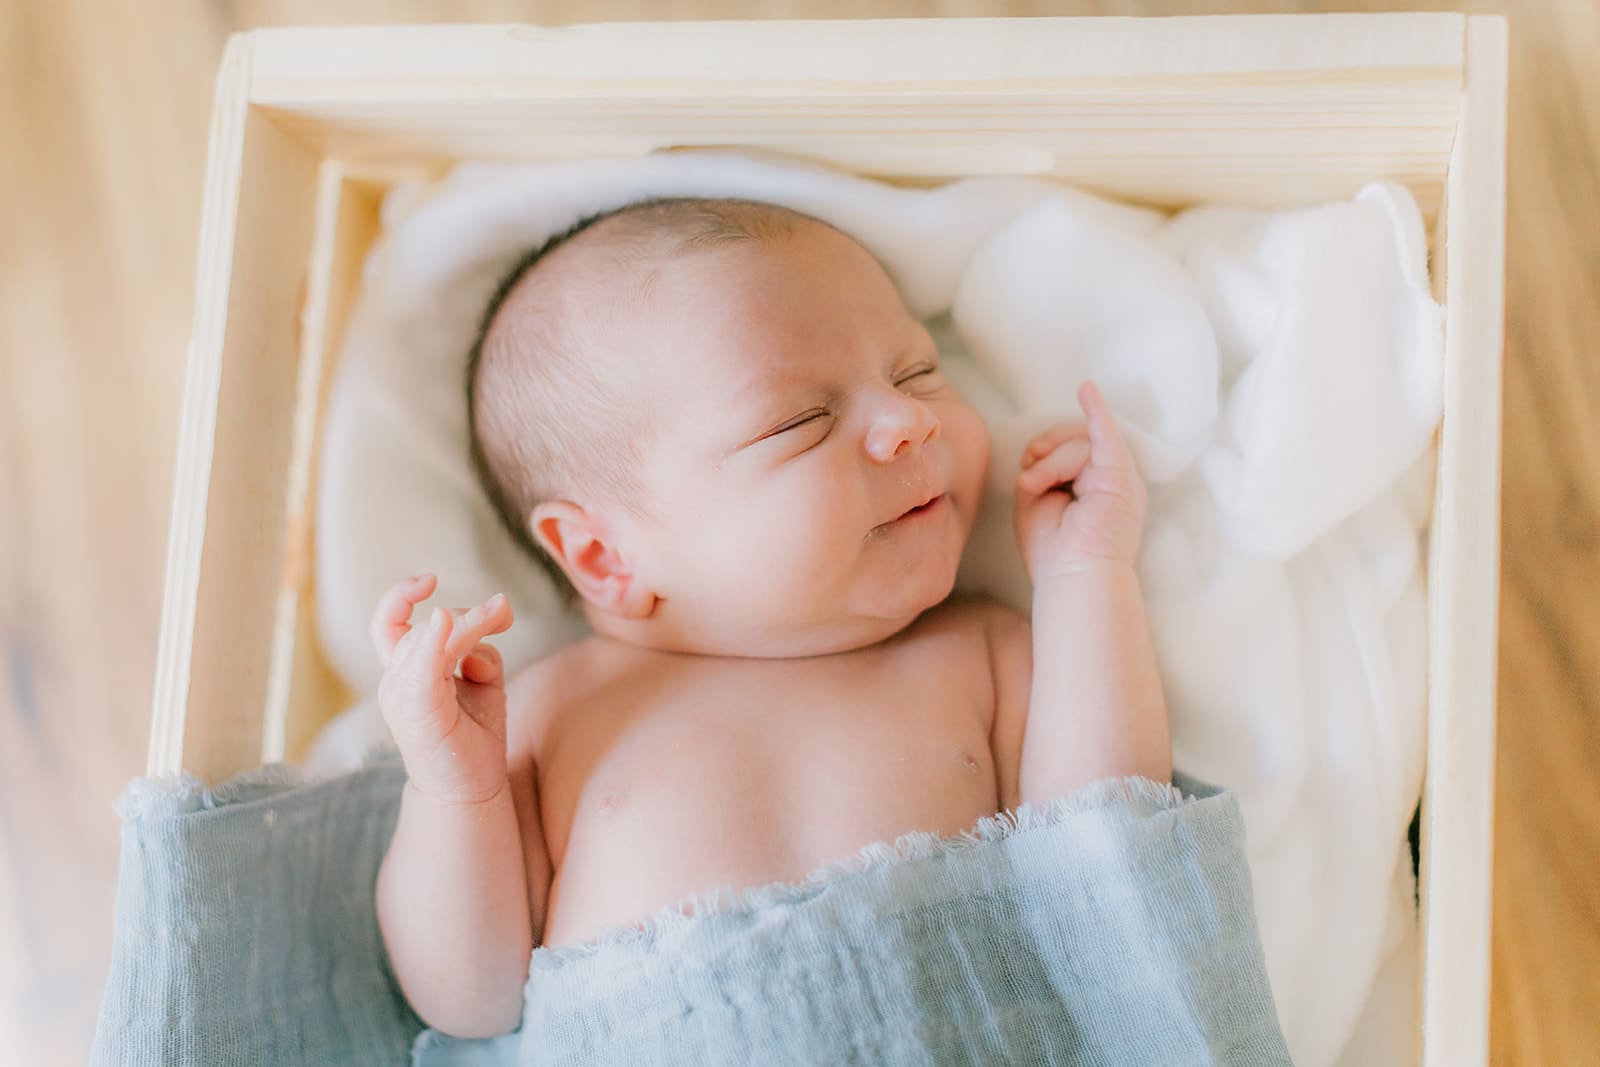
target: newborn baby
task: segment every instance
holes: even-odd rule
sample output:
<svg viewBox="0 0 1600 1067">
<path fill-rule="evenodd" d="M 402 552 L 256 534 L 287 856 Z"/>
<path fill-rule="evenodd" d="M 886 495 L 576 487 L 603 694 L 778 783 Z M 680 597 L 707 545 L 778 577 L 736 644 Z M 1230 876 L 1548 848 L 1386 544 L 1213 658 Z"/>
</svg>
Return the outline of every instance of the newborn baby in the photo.
<svg viewBox="0 0 1600 1067">
<path fill-rule="evenodd" d="M 981 504 L 991 445 L 983 419 L 942 375 L 935 344 L 872 254 L 836 228 L 790 210 L 746 200 L 651 200 L 584 221 L 523 259 L 492 300 L 468 371 L 474 459 L 507 527 L 559 581 L 594 632 L 507 678 L 489 637 L 513 625 L 505 597 L 410 620 L 435 587 L 431 574 L 398 583 L 377 605 L 372 632 L 384 669 L 378 699 L 408 772 L 397 825 L 376 886 L 379 924 L 401 987 L 420 1017 L 447 1034 L 484 1037 L 517 1027 L 533 948 L 586 942 L 703 891 L 799 880 L 824 865 L 915 830 L 955 835 L 1000 810 L 1050 799 L 1105 777 L 1171 778 L 1167 717 L 1134 569 L 1145 512 L 1145 486 L 1098 390 L 1086 383 L 1078 395 L 1086 419 L 1039 434 L 1017 459 L 1015 527 L 1033 589 L 1032 621 L 993 600 L 951 596 L 963 548 Z"/>
</svg>

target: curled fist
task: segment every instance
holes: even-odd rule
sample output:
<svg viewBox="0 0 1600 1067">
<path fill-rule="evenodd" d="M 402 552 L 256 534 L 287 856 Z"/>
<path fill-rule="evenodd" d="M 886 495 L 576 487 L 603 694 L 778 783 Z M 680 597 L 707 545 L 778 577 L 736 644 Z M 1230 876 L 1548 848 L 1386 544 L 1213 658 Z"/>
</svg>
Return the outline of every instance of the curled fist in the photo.
<svg viewBox="0 0 1600 1067">
<path fill-rule="evenodd" d="M 372 618 L 371 635 L 384 668 L 377 692 L 380 710 L 400 750 L 411 786 L 450 802 L 473 803 L 490 799 L 504 787 L 507 773 L 505 680 L 500 652 L 482 639 L 510 628 L 513 616 L 507 598 L 499 593 L 472 610 L 434 608 L 426 622 L 410 625 L 413 608 L 433 593 L 437 578 L 428 573 L 396 584 L 382 596 Z"/>
<path fill-rule="evenodd" d="M 1014 528 L 1030 579 L 1035 585 L 1054 576 L 1104 562 L 1133 564 L 1138 554 L 1147 504 L 1146 487 L 1133 458 L 1100 392 L 1092 382 L 1085 382 L 1077 393 L 1086 420 L 1048 429 L 1035 437 L 1024 450 L 1016 486 Z"/>
</svg>

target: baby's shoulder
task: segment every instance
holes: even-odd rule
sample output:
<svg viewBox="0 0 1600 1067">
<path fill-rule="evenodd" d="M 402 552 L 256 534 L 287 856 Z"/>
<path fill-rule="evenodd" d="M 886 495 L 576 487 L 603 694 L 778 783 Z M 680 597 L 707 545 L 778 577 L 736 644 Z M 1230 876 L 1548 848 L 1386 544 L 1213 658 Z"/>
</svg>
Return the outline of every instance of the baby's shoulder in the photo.
<svg viewBox="0 0 1600 1067">
<path fill-rule="evenodd" d="M 587 636 L 539 657 L 516 670 L 507 680 L 508 739 L 514 746 L 520 740 L 525 747 L 539 748 L 542 740 L 557 723 L 564 709 L 581 700 L 584 694 L 606 684 L 616 672 L 625 668 L 613 650 L 618 644 Z"/>
<path fill-rule="evenodd" d="M 936 659 L 947 676 L 959 664 L 965 664 L 972 684 L 981 692 L 981 706 L 985 709 L 983 726 L 1010 745 L 1019 736 L 1019 725 L 1025 713 L 1026 699 L 1031 672 L 1031 621 L 1009 605 L 988 596 L 970 594 L 948 600 L 926 615 L 928 640 L 923 643 L 925 652 Z"/>
<path fill-rule="evenodd" d="M 986 685 L 995 685 L 1001 676 L 1011 679 L 1028 674 L 1031 657 L 1032 635 L 1030 619 L 1007 604 L 986 595 L 962 594 L 948 599 L 937 607 L 926 612 L 903 638 L 916 658 L 937 661 L 946 671 L 965 663 L 972 671 L 983 675 Z"/>
</svg>

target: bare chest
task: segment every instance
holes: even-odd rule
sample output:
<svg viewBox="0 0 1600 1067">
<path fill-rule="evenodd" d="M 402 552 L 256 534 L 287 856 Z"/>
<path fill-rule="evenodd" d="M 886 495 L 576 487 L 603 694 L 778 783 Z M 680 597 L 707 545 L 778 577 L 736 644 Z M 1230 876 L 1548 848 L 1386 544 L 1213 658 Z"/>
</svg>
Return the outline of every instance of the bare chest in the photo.
<svg viewBox="0 0 1600 1067">
<path fill-rule="evenodd" d="M 916 830 L 954 834 L 998 808 L 997 780 L 989 735 L 993 711 L 993 685 L 981 630 L 952 626 L 850 654 L 784 661 L 719 659 L 651 654 L 623 663 L 554 716 L 538 755 L 541 819 L 555 874 L 548 905 L 544 944 L 556 945 L 584 939 L 699 891 L 796 879 L 865 845 Z"/>
</svg>

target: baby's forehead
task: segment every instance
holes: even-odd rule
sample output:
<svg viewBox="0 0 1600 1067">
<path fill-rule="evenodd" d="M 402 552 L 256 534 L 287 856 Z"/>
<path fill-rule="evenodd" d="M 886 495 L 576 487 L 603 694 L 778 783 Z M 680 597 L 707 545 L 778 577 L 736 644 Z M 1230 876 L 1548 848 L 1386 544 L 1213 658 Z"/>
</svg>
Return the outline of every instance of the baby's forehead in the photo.
<svg viewBox="0 0 1600 1067">
<path fill-rule="evenodd" d="M 520 302 L 530 306 L 543 301 L 571 312 L 588 310 L 591 314 L 636 314 L 645 309 L 645 299 L 657 281 L 667 276 L 691 284 L 714 285 L 723 263 L 734 255 L 736 246 L 685 246 L 680 234 L 625 225 L 609 218 L 573 237 L 546 255 L 523 279 Z M 753 242 L 738 251 L 759 253 L 761 247 Z"/>
<path fill-rule="evenodd" d="M 654 225 L 650 218 L 607 217 L 570 237 L 539 260 L 510 295 L 497 327 L 529 354 L 551 344 L 590 363 L 594 376 L 639 375 L 638 359 L 670 359 L 678 372 L 666 377 L 670 382 L 698 376 L 691 370 L 725 375 L 726 348 L 801 339 L 795 332 L 820 333 L 829 329 L 834 296 L 858 309 L 849 319 L 858 333 L 866 320 L 872 333 L 897 332 L 908 317 L 897 290 L 870 252 L 850 236 L 810 216 L 793 215 L 767 230 L 687 229 L 680 225 Z M 812 312 L 825 300 L 827 309 L 804 322 L 772 313 L 774 308 L 792 304 L 809 281 Z M 690 342 L 661 352 L 673 340 Z M 715 338 L 725 342 L 702 347 Z"/>
</svg>

